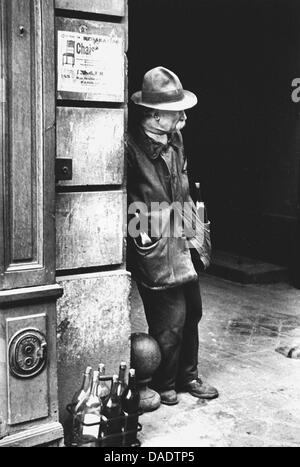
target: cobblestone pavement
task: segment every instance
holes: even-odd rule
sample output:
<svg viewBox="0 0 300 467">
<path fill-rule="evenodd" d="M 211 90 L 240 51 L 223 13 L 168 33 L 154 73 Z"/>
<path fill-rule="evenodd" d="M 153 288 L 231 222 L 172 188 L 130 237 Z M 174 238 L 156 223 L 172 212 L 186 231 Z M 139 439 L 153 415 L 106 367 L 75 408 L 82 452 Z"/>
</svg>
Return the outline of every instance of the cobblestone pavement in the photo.
<svg viewBox="0 0 300 467">
<path fill-rule="evenodd" d="M 275 349 L 300 344 L 300 291 L 286 284 L 266 285 L 242 285 L 207 275 L 202 277 L 202 287 L 204 314 L 200 327 L 199 371 L 202 377 L 217 387 L 220 393 L 219 399 L 208 402 L 199 401 L 188 394 L 179 394 L 180 403 L 173 407 L 161 406 L 156 412 L 145 414 L 140 418 L 144 430 L 138 435 L 143 447 L 300 447 L 300 360 L 287 358 Z M 139 296 L 134 288 L 132 299 L 132 316 L 133 332 L 148 332 Z"/>
</svg>

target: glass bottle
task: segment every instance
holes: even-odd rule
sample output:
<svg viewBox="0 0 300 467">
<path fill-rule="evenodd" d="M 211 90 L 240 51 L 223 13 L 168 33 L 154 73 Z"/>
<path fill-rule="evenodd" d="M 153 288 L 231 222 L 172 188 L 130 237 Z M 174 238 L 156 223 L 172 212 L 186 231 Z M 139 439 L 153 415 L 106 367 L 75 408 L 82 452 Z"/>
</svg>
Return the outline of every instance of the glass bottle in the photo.
<svg viewBox="0 0 300 467">
<path fill-rule="evenodd" d="M 196 205 L 197 211 L 201 221 L 206 224 L 207 222 L 208 224 L 208 217 L 206 207 L 202 197 L 201 191 L 201 187 L 199 182 L 197 182 L 196 184 L 195 182 L 196 190 Z"/>
<path fill-rule="evenodd" d="M 126 373 L 127 365 L 125 362 L 121 362 L 119 369 L 118 386 L 117 393 L 118 391 L 118 395 L 120 398 L 127 387 L 127 385 L 125 381 L 125 377 Z"/>
<path fill-rule="evenodd" d="M 125 431 L 124 438 L 125 436 L 125 446 L 133 446 L 137 444 L 137 432 L 139 413 L 138 415 L 140 400 L 140 394 L 137 388 L 136 379 L 136 373 L 134 369 L 130 369 L 129 373 L 129 377 L 128 386 L 124 392 L 121 399 L 122 403 L 122 409 L 124 413 L 125 419 L 124 431 Z M 132 433 L 126 433 L 132 431 Z"/>
<path fill-rule="evenodd" d="M 99 373 L 99 377 L 98 392 L 97 394 L 103 405 L 108 397 L 109 397 L 110 393 L 110 389 L 106 383 L 105 381 L 101 380 L 102 379 L 100 378 L 105 376 L 105 365 L 101 363 L 98 368 Z"/>
<path fill-rule="evenodd" d="M 85 371 L 83 375 L 82 385 L 79 390 L 77 390 L 73 396 L 71 403 L 72 413 L 72 419 L 70 423 L 70 436 L 70 440 L 71 444 L 76 444 L 79 442 L 80 434 L 81 420 L 81 416 L 83 404 L 90 392 L 91 388 L 92 367 L 88 366 Z M 67 434 L 69 430 L 67 427 Z"/>
<path fill-rule="evenodd" d="M 82 446 L 91 447 L 97 446 L 97 442 L 99 433 L 101 417 L 102 405 L 101 401 L 97 394 L 98 388 L 99 372 L 94 370 L 93 375 L 93 380 L 91 389 L 90 393 L 83 406 L 81 420 L 82 420 L 81 443 Z"/>
<path fill-rule="evenodd" d="M 83 378 L 81 388 L 77 391 L 75 393 L 72 399 L 72 406 L 75 413 L 76 411 L 83 400 L 83 399 L 87 397 L 90 391 L 91 387 L 92 367 L 88 366 L 86 369 L 84 375 L 83 373 Z"/>
<path fill-rule="evenodd" d="M 122 416 L 121 399 L 118 393 L 119 381 L 118 375 L 113 375 L 112 386 L 110 395 L 103 407 L 102 412 L 101 437 L 111 436 L 111 438 L 101 440 L 101 447 L 111 446 L 116 447 L 122 446 L 122 442 L 123 438 L 122 433 Z"/>
</svg>

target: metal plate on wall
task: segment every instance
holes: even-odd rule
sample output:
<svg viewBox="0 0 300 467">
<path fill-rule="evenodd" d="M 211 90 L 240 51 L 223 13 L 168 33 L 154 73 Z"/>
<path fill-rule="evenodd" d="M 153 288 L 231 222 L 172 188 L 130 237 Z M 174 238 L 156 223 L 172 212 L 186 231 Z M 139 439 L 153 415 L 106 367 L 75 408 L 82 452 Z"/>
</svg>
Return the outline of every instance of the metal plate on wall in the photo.
<svg viewBox="0 0 300 467">
<path fill-rule="evenodd" d="M 57 90 L 59 99 L 87 100 L 109 102 L 124 102 L 125 96 L 125 30 L 123 25 L 106 22 L 99 22 L 65 18 L 57 18 Z"/>
<path fill-rule="evenodd" d="M 72 179 L 67 181 L 60 181 L 58 185 L 65 186 L 108 185 L 120 185 L 123 183 L 124 171 L 124 109 L 104 109 L 59 107 L 57 110 L 57 158 L 70 158 L 73 162 L 73 170 Z"/>
<path fill-rule="evenodd" d="M 55 4 L 56 8 L 81 11 L 84 12 L 122 16 L 125 14 L 125 4 L 124 0 L 56 0 Z"/>
<path fill-rule="evenodd" d="M 20 379 L 16 377 L 9 371 L 8 376 L 8 424 L 13 425 L 48 417 L 49 413 L 49 407 L 48 378 L 47 367 L 43 371 L 32 379 Z M 9 343 L 17 333 L 25 329 L 36 329 L 45 336 L 47 335 L 47 319 L 46 312 L 42 314 L 6 319 L 6 332 L 7 342 Z"/>
</svg>

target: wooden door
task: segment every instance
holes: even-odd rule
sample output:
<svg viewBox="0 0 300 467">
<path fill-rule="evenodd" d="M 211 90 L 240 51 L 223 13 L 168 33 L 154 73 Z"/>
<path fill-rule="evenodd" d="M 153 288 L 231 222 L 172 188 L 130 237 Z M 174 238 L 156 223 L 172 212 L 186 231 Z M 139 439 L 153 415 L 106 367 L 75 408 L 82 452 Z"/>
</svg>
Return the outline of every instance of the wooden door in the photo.
<svg viewBox="0 0 300 467">
<path fill-rule="evenodd" d="M 53 10 L 53 2 L 48 0 L 44 1 L 13 0 L 1 2 L 2 13 L 1 62 L 2 85 L 1 114 L 1 154 L 0 175 L 2 182 L 0 186 L 0 215 L 3 220 L 0 225 L 0 289 L 3 290 L 55 283 L 55 241 L 54 237 L 55 225 L 54 213 L 55 209 L 54 157 L 55 151 L 55 103 L 53 90 L 55 90 L 53 24 L 49 12 Z"/>
<path fill-rule="evenodd" d="M 62 295 L 62 288 L 55 283 L 55 91 L 54 4 L 52 0 L 2 0 L 0 8 L 0 65 L 1 69 L 0 96 L 1 103 L 0 112 L 0 270 L 0 446 L 34 446 L 42 444 L 58 444 L 63 436 L 62 428 L 58 421 L 56 335 L 56 299 Z"/>
</svg>

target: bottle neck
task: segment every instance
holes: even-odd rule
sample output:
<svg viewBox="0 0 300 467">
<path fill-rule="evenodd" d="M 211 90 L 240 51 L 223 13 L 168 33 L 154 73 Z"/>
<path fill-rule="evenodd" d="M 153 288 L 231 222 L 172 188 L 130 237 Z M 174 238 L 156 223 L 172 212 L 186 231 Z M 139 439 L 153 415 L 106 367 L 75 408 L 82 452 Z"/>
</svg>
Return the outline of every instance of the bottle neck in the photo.
<svg viewBox="0 0 300 467">
<path fill-rule="evenodd" d="M 99 367 L 98 372 L 99 370 L 99 376 L 104 376 L 105 374 L 105 366 L 102 364 L 100 364 Z"/>
<path fill-rule="evenodd" d="M 136 390 L 137 387 L 136 383 L 136 379 L 135 375 L 129 374 L 129 378 L 128 385 L 129 389 L 134 390 Z"/>
<path fill-rule="evenodd" d="M 112 386 L 111 393 L 111 397 L 113 397 L 113 398 L 118 396 L 118 387 L 119 383 L 118 380 L 114 380 Z"/>
<path fill-rule="evenodd" d="M 90 387 L 91 382 L 90 377 L 90 373 L 85 373 L 84 375 L 82 387 L 82 391 L 87 392 L 88 392 L 88 391 Z"/>
<path fill-rule="evenodd" d="M 97 397 L 97 390 L 98 386 L 99 372 L 97 371 L 96 370 L 93 374 L 93 378 L 91 386 L 90 396 Z"/>
<path fill-rule="evenodd" d="M 203 200 L 201 190 L 200 183 L 196 183 L 196 197 L 198 202 L 203 202 Z"/>
<path fill-rule="evenodd" d="M 99 386 L 103 386 L 104 384 L 104 380 L 103 382 L 100 378 L 105 376 L 105 369 L 104 365 L 100 365 L 99 368 Z"/>
<path fill-rule="evenodd" d="M 125 377 L 126 369 L 125 367 L 121 367 L 119 371 L 119 382 L 124 383 L 125 381 Z"/>
<path fill-rule="evenodd" d="M 97 395 L 97 393 L 98 381 L 93 381 L 92 385 L 91 394 L 91 395 L 96 397 Z"/>
</svg>

